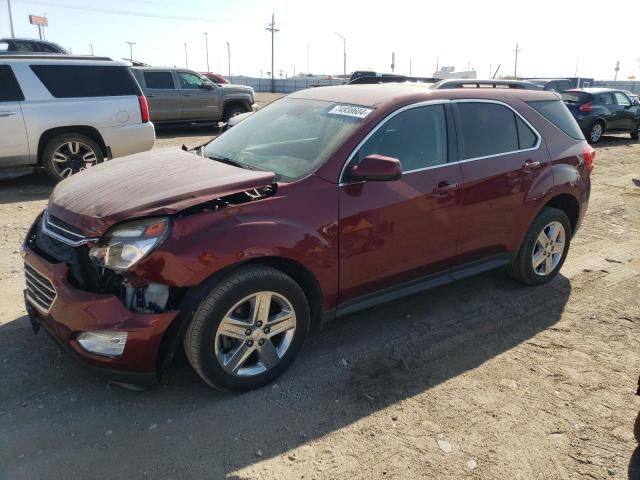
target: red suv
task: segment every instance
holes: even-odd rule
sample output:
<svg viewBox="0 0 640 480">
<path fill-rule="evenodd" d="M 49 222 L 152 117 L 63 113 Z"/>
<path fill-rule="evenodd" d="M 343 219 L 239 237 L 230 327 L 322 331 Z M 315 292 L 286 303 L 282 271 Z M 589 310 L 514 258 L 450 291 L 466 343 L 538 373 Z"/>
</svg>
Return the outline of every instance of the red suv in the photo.
<svg viewBox="0 0 640 480">
<path fill-rule="evenodd" d="M 550 281 L 559 271 L 587 207 L 594 154 L 565 105 L 555 93 L 529 90 L 472 89 L 432 90 L 423 87 L 386 84 L 316 88 L 295 93 L 268 106 L 194 152 L 168 148 L 114 160 L 62 181 L 52 193 L 48 207 L 31 227 L 23 247 L 27 286 L 26 303 L 35 332 L 42 325 L 73 356 L 126 384 L 157 380 L 182 343 L 193 369 L 210 385 L 227 390 L 246 390 L 264 385 L 284 372 L 298 354 L 310 330 L 331 319 L 504 265 L 510 274 L 526 284 L 539 285 Z"/>
</svg>

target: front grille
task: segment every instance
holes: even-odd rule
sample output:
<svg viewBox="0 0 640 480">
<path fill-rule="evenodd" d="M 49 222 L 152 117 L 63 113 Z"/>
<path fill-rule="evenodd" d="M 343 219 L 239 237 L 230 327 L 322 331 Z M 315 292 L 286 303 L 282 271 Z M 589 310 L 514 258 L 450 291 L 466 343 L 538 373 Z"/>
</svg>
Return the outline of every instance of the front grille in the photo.
<svg viewBox="0 0 640 480">
<path fill-rule="evenodd" d="M 85 237 L 82 231 L 72 226 L 49 214 L 46 209 L 42 217 L 42 231 L 47 235 L 65 244 L 75 247 L 98 240 L 95 238 L 89 238 Z"/>
<path fill-rule="evenodd" d="M 27 289 L 27 299 L 34 307 L 44 314 L 48 313 L 57 295 L 55 288 L 47 278 L 25 262 L 24 266 Z"/>
</svg>

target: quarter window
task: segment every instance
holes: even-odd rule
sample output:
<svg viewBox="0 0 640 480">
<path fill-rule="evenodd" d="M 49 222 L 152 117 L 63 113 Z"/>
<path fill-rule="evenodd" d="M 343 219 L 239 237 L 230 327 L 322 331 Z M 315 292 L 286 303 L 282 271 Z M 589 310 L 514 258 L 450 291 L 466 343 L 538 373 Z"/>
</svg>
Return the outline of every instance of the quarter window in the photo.
<svg viewBox="0 0 640 480">
<path fill-rule="evenodd" d="M 520 150 L 528 149 L 536 146 L 537 140 L 537 136 L 531 129 L 520 117 L 516 116 L 516 122 L 518 134 L 518 145 Z"/>
<path fill-rule="evenodd" d="M 360 149 L 357 155 L 358 162 L 368 155 L 376 154 L 395 158 L 400 161 L 404 172 L 440 165 L 447 162 L 447 136 L 444 105 L 432 105 L 421 107 L 412 108 L 394 116 L 380 127 L 367 141 Z"/>
<path fill-rule="evenodd" d="M 461 139 L 461 160 L 501 154 L 518 150 L 519 136 L 514 113 L 508 108 L 502 105 L 490 103 L 461 102 L 456 104 L 459 132 Z M 524 130 L 522 140 L 526 142 L 526 130 Z"/>
<path fill-rule="evenodd" d="M 146 87 L 150 89 L 174 89 L 174 84 L 172 74 L 169 72 L 144 72 L 144 78 Z"/>
<path fill-rule="evenodd" d="M 616 103 L 619 105 L 626 106 L 630 106 L 631 104 L 630 100 L 629 99 L 626 95 L 620 92 L 614 92 L 615 100 L 616 98 Z"/>
<path fill-rule="evenodd" d="M 89 97 L 112 96 L 139 95 L 139 88 L 127 67 L 94 65 L 90 66 L 62 65 L 31 65 L 31 68 L 50 93 L 57 98 L 70 98 Z"/>
<path fill-rule="evenodd" d="M 23 101 L 24 97 L 16 79 L 10 66 L 6 65 L 0 65 L 0 102 L 17 101 Z"/>
</svg>

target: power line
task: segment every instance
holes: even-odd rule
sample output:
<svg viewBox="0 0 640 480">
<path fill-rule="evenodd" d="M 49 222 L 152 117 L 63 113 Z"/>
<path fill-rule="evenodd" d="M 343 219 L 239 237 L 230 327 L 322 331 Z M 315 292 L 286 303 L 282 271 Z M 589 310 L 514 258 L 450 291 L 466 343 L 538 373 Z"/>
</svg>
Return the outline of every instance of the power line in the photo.
<svg viewBox="0 0 640 480">
<path fill-rule="evenodd" d="M 200 16 L 182 16 L 159 14 L 136 12 L 114 9 L 86 6 L 74 6 L 51 1 L 40 2 L 31 0 L 12 0 L 16 3 L 35 5 L 44 5 L 54 7 L 67 9 L 110 14 L 124 15 L 170 20 L 193 21 L 203 22 L 226 23 L 259 24 L 262 22 L 220 18 Z"/>
</svg>

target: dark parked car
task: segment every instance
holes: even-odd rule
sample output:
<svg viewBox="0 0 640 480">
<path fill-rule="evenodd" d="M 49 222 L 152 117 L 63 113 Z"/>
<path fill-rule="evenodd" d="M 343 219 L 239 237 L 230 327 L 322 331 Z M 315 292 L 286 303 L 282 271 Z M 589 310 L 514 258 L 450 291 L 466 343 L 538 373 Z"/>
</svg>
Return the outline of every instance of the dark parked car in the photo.
<svg viewBox="0 0 640 480">
<path fill-rule="evenodd" d="M 54 53 L 69 54 L 70 52 L 55 43 L 41 40 L 17 38 L 5 38 L 0 40 L 0 54 L 25 54 L 36 53 L 40 54 L 45 53 Z"/>
<path fill-rule="evenodd" d="M 562 101 L 553 93 L 518 89 L 431 90 L 411 85 L 366 85 L 316 88 L 297 92 L 265 107 L 194 153 L 165 148 L 96 166 L 60 183 L 53 192 L 47 208 L 29 229 L 22 250 L 27 283 L 26 306 L 36 332 L 42 325 L 72 356 L 122 382 L 156 381 L 181 344 L 196 372 L 209 384 L 225 390 L 246 390 L 264 385 L 283 373 L 297 356 L 310 330 L 329 320 L 504 265 L 513 277 L 529 285 L 543 285 L 557 276 L 587 208 L 594 154 Z"/>
<path fill-rule="evenodd" d="M 551 91 L 560 92 L 571 89 L 573 86 L 569 79 L 550 79 L 532 78 L 526 80 L 537 85 L 544 90 Z"/>
<path fill-rule="evenodd" d="M 586 137 L 592 143 L 597 143 L 604 133 L 630 133 L 632 139 L 638 139 L 640 132 L 640 105 L 630 99 L 623 91 L 606 88 L 584 88 L 582 89 L 573 89 L 561 93 L 562 98 L 575 118 Z"/>
</svg>

